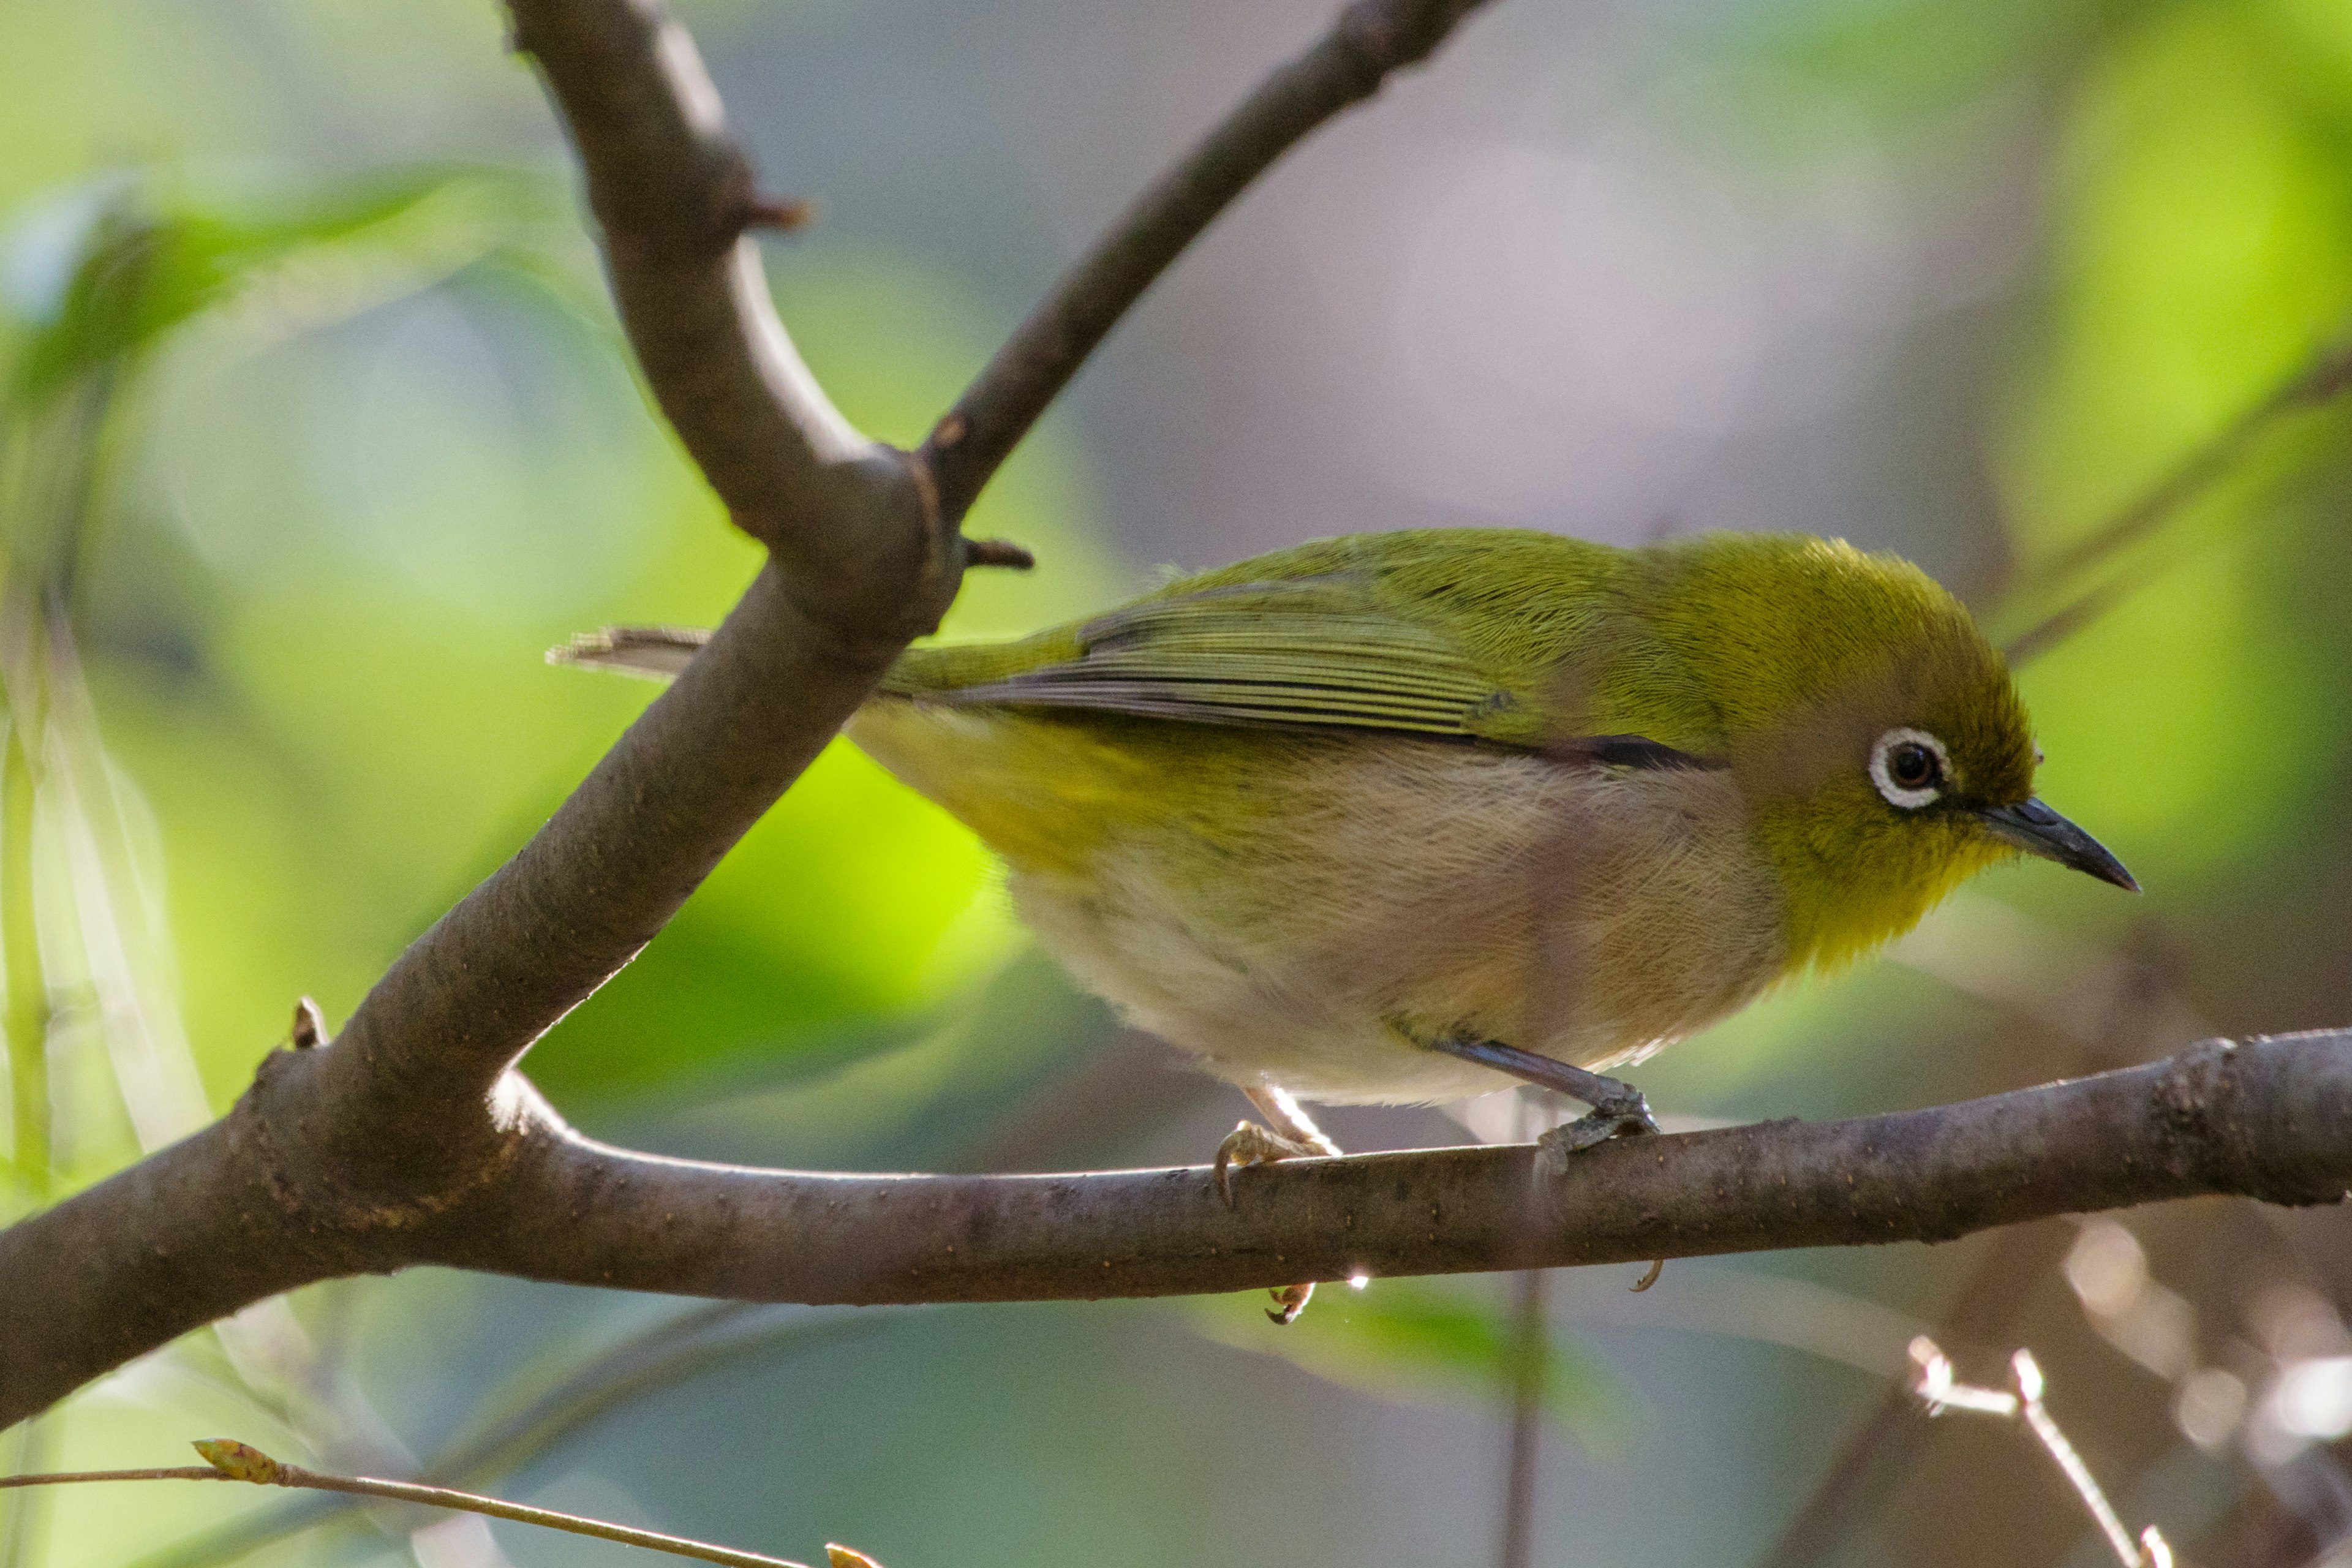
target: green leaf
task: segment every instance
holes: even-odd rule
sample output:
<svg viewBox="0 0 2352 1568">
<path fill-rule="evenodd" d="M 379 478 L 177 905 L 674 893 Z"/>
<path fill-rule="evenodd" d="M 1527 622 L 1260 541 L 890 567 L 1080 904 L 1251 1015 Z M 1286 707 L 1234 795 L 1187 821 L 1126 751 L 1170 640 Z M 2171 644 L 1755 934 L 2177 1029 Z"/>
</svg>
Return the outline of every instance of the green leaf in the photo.
<svg viewBox="0 0 2352 1568">
<path fill-rule="evenodd" d="M 461 227 L 480 236 L 460 245 L 467 259 L 490 244 L 479 220 L 488 213 L 530 211 L 527 181 L 470 167 L 426 167 L 376 174 L 328 185 L 301 197 L 256 210 L 155 198 L 140 184 L 127 184 L 90 204 L 90 216 L 61 294 L 40 311 L 22 343 L 10 381 L 10 400 L 20 410 L 29 409 L 82 377 L 107 368 L 125 368 L 173 330 L 234 297 L 266 273 L 310 252 L 331 247 L 381 245 L 428 250 Z"/>
</svg>

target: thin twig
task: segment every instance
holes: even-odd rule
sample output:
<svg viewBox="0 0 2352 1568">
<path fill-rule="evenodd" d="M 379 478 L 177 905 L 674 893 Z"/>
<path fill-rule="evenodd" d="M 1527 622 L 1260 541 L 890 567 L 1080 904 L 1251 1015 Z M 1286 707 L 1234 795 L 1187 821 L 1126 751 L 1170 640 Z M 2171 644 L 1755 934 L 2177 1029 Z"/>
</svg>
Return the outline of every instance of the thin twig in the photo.
<svg viewBox="0 0 2352 1568">
<path fill-rule="evenodd" d="M 233 1479 L 212 1466 L 197 1466 L 24 1474 L 0 1477 L 0 1489 L 99 1482 L 168 1479 L 206 1480 Z"/>
<path fill-rule="evenodd" d="M 1547 1310 L 1548 1271 L 1530 1268 L 1514 1276 L 1509 1427 L 1499 1561 L 1502 1568 L 1528 1568 L 1534 1560 L 1534 1528 L 1545 1394 L 1549 1374 L 1549 1328 Z"/>
<path fill-rule="evenodd" d="M 2035 584 L 2059 587 L 2167 525 L 2232 469 L 2256 440 L 2288 415 L 2325 405 L 2352 388 L 2352 339 L 2342 339 L 2325 346 L 2291 374 L 2203 442 L 2091 534 L 2042 564 L 2032 576 Z M 2146 583 L 2146 574 L 2128 574 L 2119 579 L 2092 586 L 2007 642 L 2003 651 L 2011 666 L 2021 666 L 2096 621 Z"/>
<path fill-rule="evenodd" d="M 2001 653 L 2011 670 L 2022 668 L 2088 627 L 2137 592 L 2157 574 L 2151 570 L 2126 572 L 2090 587 L 2002 644 Z"/>
<path fill-rule="evenodd" d="M 2048 1412 L 2043 1403 L 2044 1381 L 2037 1362 L 2022 1348 L 2011 1357 L 2011 1367 L 2024 1421 L 2095 1521 L 2125 1568 L 2145 1568 L 2139 1550 L 2080 1455 Z"/>
<path fill-rule="evenodd" d="M 0 1478 L 0 1487 L 9 1488 L 97 1482 L 170 1479 L 244 1482 L 376 1498 L 477 1514 L 635 1546 L 733 1568 L 807 1568 L 804 1563 L 445 1488 L 373 1478 L 332 1475 L 280 1461 L 242 1442 L 225 1438 L 202 1440 L 193 1445 L 208 1462 L 205 1466 L 38 1474 Z"/>
<path fill-rule="evenodd" d="M 2041 575 L 2053 582 L 2074 576 L 2155 531 L 2227 473 L 2254 440 L 2285 415 L 2323 405 L 2352 389 L 2352 340 L 2339 340 L 2322 348 L 2294 374 L 2268 392 L 2195 449 L 2137 499 L 2095 531 L 2048 562 Z"/>
<path fill-rule="evenodd" d="M 1909 1462 L 1918 1444 L 1917 1405 L 1908 1387 L 1891 1385 L 1867 1417 L 1854 1426 L 1809 1495 L 1756 1568 L 1808 1568 L 1827 1560 L 1864 1504 L 1882 1494 L 1890 1478 Z M 1998 1233 L 1936 1328 L 1938 1338 L 1974 1342 L 2002 1340 L 2029 1300 L 2016 1281 L 2034 1278 L 2057 1262 L 2066 1233 L 2046 1225 L 2015 1227 Z"/>
<path fill-rule="evenodd" d="M 1024 321 L 929 435 L 919 454 L 934 477 L 940 510 L 950 521 L 960 521 L 996 469 L 1114 325 L 1189 245 L 1262 173 L 1324 121 L 1376 93 L 1390 74 L 1425 59 L 1480 0 L 1356 0 L 1318 43 L 1273 73 L 1181 161 L 1133 202 Z"/>
<path fill-rule="evenodd" d="M 2153 1524 L 2135 1542 L 2079 1453 L 2043 1405 L 2044 1379 L 2031 1352 L 2021 1349 L 2011 1357 L 2014 1393 L 1958 1384 L 1948 1359 L 1931 1339 L 1922 1336 L 1913 1342 L 1910 1352 L 1915 1369 L 1912 1391 L 1932 1416 L 1958 1409 L 2010 1420 L 2021 1419 L 2097 1526 L 2121 1568 L 2172 1568 L 2171 1549 Z"/>
<path fill-rule="evenodd" d="M 718 1331 L 753 1314 L 774 1310 L 740 1303 L 725 1303 L 689 1310 L 594 1354 L 593 1360 L 516 1411 L 454 1441 L 425 1466 L 419 1479 L 431 1485 L 473 1487 L 511 1473 L 636 1398 L 697 1377 L 740 1358 L 788 1344 L 796 1352 L 871 1332 L 887 1317 L 837 1317 L 756 1326 L 730 1337 L 717 1338 Z M 331 1521 L 353 1503 L 347 1499 L 314 1494 L 270 1510 L 252 1511 L 138 1561 L 132 1568 L 189 1568 L 234 1559 Z"/>
</svg>

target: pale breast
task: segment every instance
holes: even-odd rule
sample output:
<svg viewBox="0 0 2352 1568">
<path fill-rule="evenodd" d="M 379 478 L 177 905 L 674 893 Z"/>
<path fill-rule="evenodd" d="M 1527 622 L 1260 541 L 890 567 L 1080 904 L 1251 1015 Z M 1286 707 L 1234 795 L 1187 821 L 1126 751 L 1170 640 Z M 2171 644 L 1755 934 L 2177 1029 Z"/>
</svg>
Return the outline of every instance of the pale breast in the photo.
<svg viewBox="0 0 2352 1568">
<path fill-rule="evenodd" d="M 1199 1055 L 1211 1071 L 1238 1083 L 1270 1081 L 1318 1100 L 1411 1102 L 1484 1093 L 1508 1081 L 1414 1044 L 1439 1035 L 1495 1039 L 1596 1068 L 1633 1060 L 1741 1005 L 1779 974 L 1785 955 L 1780 903 L 1768 868 L 1750 844 L 1744 805 L 1727 772 L 1569 766 L 1538 757 L 1406 739 L 1267 737 L 1260 765 L 1206 799 L 1196 786 L 1180 809 L 1102 827 L 1081 874 L 1013 867 L 1013 892 L 1045 946 L 1138 1024 Z"/>
</svg>

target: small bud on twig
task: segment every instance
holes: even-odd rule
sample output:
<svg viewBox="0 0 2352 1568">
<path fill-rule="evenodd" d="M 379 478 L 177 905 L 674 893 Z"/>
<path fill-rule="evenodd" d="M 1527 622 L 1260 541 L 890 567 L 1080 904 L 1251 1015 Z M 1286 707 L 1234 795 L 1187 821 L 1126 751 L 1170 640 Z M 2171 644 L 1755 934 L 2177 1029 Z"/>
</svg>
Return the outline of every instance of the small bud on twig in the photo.
<svg viewBox="0 0 2352 1568">
<path fill-rule="evenodd" d="M 738 216 L 744 229 L 764 229 L 780 233 L 793 232 L 813 222 L 815 211 L 814 204 L 804 199 L 779 198 L 755 195 L 746 199 Z"/>
<path fill-rule="evenodd" d="M 998 567 L 1024 571 L 1034 568 L 1036 559 L 1027 549 L 1009 541 L 999 539 L 983 539 L 966 541 L 967 564 L 975 567 Z"/>
<path fill-rule="evenodd" d="M 282 1468 L 278 1461 L 251 1446 L 232 1438 L 195 1440 L 192 1445 L 199 1455 L 227 1479 L 262 1485 L 281 1484 Z"/>
</svg>

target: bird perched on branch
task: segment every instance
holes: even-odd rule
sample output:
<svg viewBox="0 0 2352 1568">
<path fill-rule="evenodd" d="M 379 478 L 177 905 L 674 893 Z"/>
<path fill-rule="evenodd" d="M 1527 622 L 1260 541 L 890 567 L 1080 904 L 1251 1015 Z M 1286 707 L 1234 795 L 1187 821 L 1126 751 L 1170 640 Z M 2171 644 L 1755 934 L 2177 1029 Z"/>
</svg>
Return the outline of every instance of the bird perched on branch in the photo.
<svg viewBox="0 0 2352 1568">
<path fill-rule="evenodd" d="M 1311 542 L 1174 582 L 1117 610 L 1010 643 L 910 648 L 845 731 L 889 771 L 968 824 L 1006 863 L 1014 900 L 1045 948 L 1124 1014 L 1247 1091 L 1274 1128 L 1244 1123 L 1219 1152 L 1220 1185 L 1231 1165 L 1334 1150 L 1296 1103 L 1452 1100 L 1526 1079 L 1594 1107 L 1548 1138 L 1549 1159 L 1654 1123 L 1638 1092 L 1601 1076 L 1736 1010 L 1781 978 L 1853 960 L 1903 931 L 1972 873 L 2026 853 L 2134 889 L 2118 860 L 2032 793 L 2039 752 L 2002 659 L 1956 600 L 1912 564 L 1812 537 L 1719 534 L 1629 550 L 1527 531 L 1446 530 L 1360 535 Z M 625 628 L 578 639 L 552 658 L 646 674 L 675 674 L 705 634 Z"/>
</svg>

